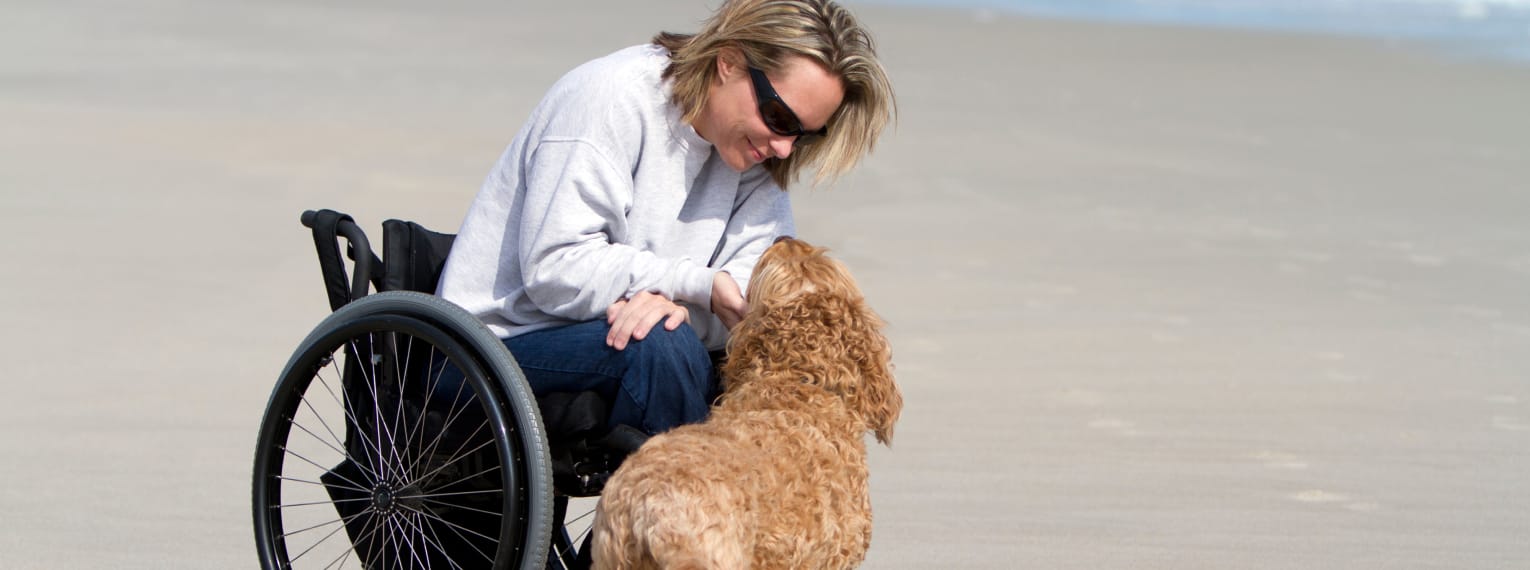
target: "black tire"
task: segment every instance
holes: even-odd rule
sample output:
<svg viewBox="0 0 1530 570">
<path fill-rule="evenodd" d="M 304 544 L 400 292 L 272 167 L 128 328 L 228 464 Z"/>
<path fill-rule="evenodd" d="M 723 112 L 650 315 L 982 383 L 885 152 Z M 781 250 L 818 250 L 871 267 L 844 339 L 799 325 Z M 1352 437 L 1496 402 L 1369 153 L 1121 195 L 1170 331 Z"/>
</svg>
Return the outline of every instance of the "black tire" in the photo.
<svg viewBox="0 0 1530 570">
<path fill-rule="evenodd" d="M 348 567 L 543 568 L 553 525 L 553 489 L 547 440 L 535 399 L 509 352 L 476 318 L 447 301 L 419 292 L 384 292 L 353 301 L 323 320 L 298 348 L 279 377 L 260 428 L 253 473 L 254 531 L 263 568 Z"/>
</svg>

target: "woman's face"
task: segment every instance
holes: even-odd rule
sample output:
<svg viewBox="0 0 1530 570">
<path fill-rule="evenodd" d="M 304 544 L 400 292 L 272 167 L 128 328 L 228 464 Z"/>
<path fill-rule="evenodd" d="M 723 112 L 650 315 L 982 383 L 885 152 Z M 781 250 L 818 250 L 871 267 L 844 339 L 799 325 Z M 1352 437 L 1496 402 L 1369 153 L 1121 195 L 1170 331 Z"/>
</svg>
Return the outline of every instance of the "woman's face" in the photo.
<svg viewBox="0 0 1530 570">
<path fill-rule="evenodd" d="M 715 146 L 724 162 L 737 171 L 741 172 L 769 158 L 785 158 L 791 153 L 797 137 L 778 134 L 767 127 L 760 113 L 754 85 L 749 72 L 738 52 L 727 52 L 718 59 L 719 78 L 713 85 L 706 105 L 694 125 L 699 135 Z M 803 56 L 791 56 L 780 70 L 767 73 L 768 81 L 779 97 L 799 119 L 803 131 L 812 132 L 824 127 L 843 100 L 844 90 L 840 80 L 816 62 Z"/>
</svg>

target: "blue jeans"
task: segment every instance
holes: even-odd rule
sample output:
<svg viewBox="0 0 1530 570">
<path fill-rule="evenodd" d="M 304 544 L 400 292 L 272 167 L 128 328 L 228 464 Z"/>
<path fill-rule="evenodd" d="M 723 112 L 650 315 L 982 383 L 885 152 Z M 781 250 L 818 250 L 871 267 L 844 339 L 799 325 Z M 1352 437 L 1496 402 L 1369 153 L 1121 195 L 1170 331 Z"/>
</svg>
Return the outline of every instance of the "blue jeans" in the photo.
<svg viewBox="0 0 1530 570">
<path fill-rule="evenodd" d="M 609 326 L 603 319 L 538 331 L 503 340 L 526 376 L 534 393 L 539 396 L 555 392 L 595 391 L 610 405 L 609 424 L 626 424 L 653 435 L 684 424 L 699 422 L 708 414 L 711 402 L 718 392 L 719 380 L 711 356 L 689 324 L 683 324 L 674 331 L 666 331 L 660 322 L 643 340 L 630 342 L 625 349 L 619 351 L 606 345 L 605 340 Z"/>
</svg>

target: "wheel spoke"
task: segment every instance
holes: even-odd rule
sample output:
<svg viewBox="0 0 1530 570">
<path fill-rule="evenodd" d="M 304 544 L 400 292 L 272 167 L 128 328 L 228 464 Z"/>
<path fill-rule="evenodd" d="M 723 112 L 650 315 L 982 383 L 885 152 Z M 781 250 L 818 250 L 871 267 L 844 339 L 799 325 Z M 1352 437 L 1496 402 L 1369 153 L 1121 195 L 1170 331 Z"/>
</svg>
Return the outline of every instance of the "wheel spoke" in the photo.
<svg viewBox="0 0 1530 570">
<path fill-rule="evenodd" d="M 322 527 L 339 522 L 345 524 L 367 513 L 364 511 L 348 517 L 338 518 L 302 529 L 295 531 L 284 533 L 278 536 L 285 538 L 290 537 L 304 532 Z"/>
<path fill-rule="evenodd" d="M 369 531 L 365 532 L 365 536 L 357 540 L 353 544 L 353 548 L 355 543 L 363 543 L 368 545 L 368 556 L 361 559 L 364 566 L 369 566 L 383 554 L 383 541 L 379 540 L 378 533 L 382 526 L 378 522 L 381 517 L 375 516 L 368 520 Z"/>
<path fill-rule="evenodd" d="M 329 570 L 332 566 L 338 570 L 343 569 L 347 560 L 354 551 L 351 549 L 347 549 L 339 556 L 323 567 L 324 570 Z M 335 566 L 338 562 L 339 566 Z"/>
<path fill-rule="evenodd" d="M 592 530 L 587 528 L 576 538 L 570 541 L 566 549 L 562 548 L 557 550 L 557 555 L 560 561 L 567 567 L 572 565 L 569 563 L 578 558 L 578 547 L 584 543 L 585 538 Z"/>
<path fill-rule="evenodd" d="M 411 533 L 403 526 L 403 516 L 396 514 L 390 514 L 387 518 L 390 534 L 393 538 L 395 559 L 395 567 L 403 568 L 406 560 L 406 556 L 420 563 L 420 567 L 424 567 L 424 563 L 419 561 L 417 552 L 414 546 Z"/>
<path fill-rule="evenodd" d="M 367 435 L 364 429 L 360 429 L 361 420 L 356 419 L 356 414 L 349 404 L 349 397 L 343 400 L 335 392 L 335 388 L 329 388 L 329 382 L 320 371 L 315 371 L 314 376 L 318 382 L 335 402 L 346 415 L 346 419 L 354 426 L 358 426 L 357 431 L 361 431 L 361 446 L 368 449 L 372 440 L 367 439 Z M 381 481 L 382 479 L 375 470 L 367 466 L 367 462 L 359 462 L 346 451 L 346 456 L 355 467 L 361 470 L 361 474 L 365 475 L 375 481 Z M 314 416 L 320 417 L 320 422 L 323 422 L 323 415 L 309 405 L 309 410 L 314 411 Z M 303 402 L 308 404 L 308 399 L 303 396 Z M 334 358 L 330 358 L 330 362 L 334 362 Z M 344 376 L 343 372 L 340 376 Z"/>
<path fill-rule="evenodd" d="M 379 528 L 382 533 L 382 567 L 388 567 L 389 555 L 392 553 L 393 567 L 397 567 L 398 563 L 397 552 L 397 548 L 393 545 L 395 541 L 393 530 L 386 517 L 379 517 Z"/>
<path fill-rule="evenodd" d="M 367 357 L 362 360 L 360 348 L 356 346 L 355 339 L 351 341 L 352 352 L 364 362 L 359 362 L 358 372 L 362 377 L 361 383 L 368 391 L 371 398 L 372 418 L 377 430 L 374 449 L 376 453 L 376 467 L 380 477 L 391 477 L 395 476 L 384 456 L 383 444 L 386 428 L 382 419 L 381 408 L 380 386 L 378 385 L 376 368 L 378 356 L 374 348 L 377 343 L 373 334 L 368 332 L 368 349 Z M 366 373 L 370 368 L 371 374 Z"/>
<path fill-rule="evenodd" d="M 320 383 L 342 409 L 351 425 L 356 426 L 356 430 L 360 435 L 361 442 L 366 452 L 376 448 L 375 443 L 367 437 L 366 431 L 361 428 L 361 423 L 356 415 L 348 397 L 342 400 L 329 385 L 327 381 L 321 373 L 315 373 L 316 377 Z M 366 461 L 356 461 L 353 458 L 352 462 L 374 481 L 381 482 L 382 478 L 376 470 L 368 466 Z M 355 351 L 354 342 L 352 342 L 352 350 Z"/>
<path fill-rule="evenodd" d="M 464 510 L 494 516 L 502 518 L 503 513 L 499 511 L 493 511 L 472 507 L 457 503 L 454 503 L 437 499 L 431 499 L 427 498 L 422 500 L 427 503 L 432 503 L 440 506 L 449 507 L 455 510 Z"/>
<path fill-rule="evenodd" d="M 341 525 L 318 541 L 311 545 L 296 556 L 292 557 L 289 561 L 295 562 L 318 546 L 326 541 L 340 531 L 345 529 L 345 525 Z M 363 511 L 364 515 L 367 511 Z"/>
<path fill-rule="evenodd" d="M 338 453 L 344 458 L 361 469 L 364 475 L 369 475 L 368 470 L 358 461 L 348 453 L 332 445 L 315 434 L 302 425 L 291 418 L 287 418 L 293 426 L 308 434 L 321 443 Z"/>
<path fill-rule="evenodd" d="M 434 526 L 423 520 L 424 514 L 417 512 L 411 512 L 411 517 L 407 520 L 414 526 L 419 529 L 419 533 L 422 538 L 429 546 L 433 546 L 437 552 L 439 552 L 454 569 L 458 569 L 462 568 L 444 547 L 439 536 L 435 531 Z"/>
<path fill-rule="evenodd" d="M 567 562 L 573 560 L 577 555 L 577 548 L 584 544 L 585 538 L 593 531 L 593 524 L 583 531 L 575 538 L 570 541 L 566 549 L 561 548 L 556 551 L 560 561 L 564 561 L 565 567 L 569 566 Z M 567 536 L 566 529 L 569 526 L 593 515 L 596 511 L 592 509 L 575 518 L 563 521 L 564 533 L 562 536 Z"/>
<path fill-rule="evenodd" d="M 389 336 L 389 342 L 392 346 L 393 352 L 394 373 L 398 383 L 398 394 L 394 417 L 393 427 L 394 431 L 401 431 L 399 427 L 404 425 L 403 411 L 408 379 L 409 359 L 411 355 L 414 337 L 410 334 L 406 342 L 405 352 L 401 353 L 398 348 L 398 336 L 403 333 L 395 332 Z M 393 449 L 401 469 L 400 478 L 407 483 L 410 479 L 410 469 L 416 461 L 407 457 L 407 425 L 402 430 L 402 434 L 394 444 Z"/>
<path fill-rule="evenodd" d="M 465 475 L 453 481 L 446 483 L 432 486 L 431 489 L 443 489 L 450 488 L 458 484 L 483 476 L 500 469 L 498 464 L 476 473 Z M 456 493 L 443 493 L 428 492 L 418 497 L 437 496 L 442 496 Z"/>
<path fill-rule="evenodd" d="M 463 402 L 464 406 L 460 411 L 458 407 L 458 402 L 461 398 L 462 390 L 467 383 L 465 378 L 458 388 L 441 429 L 432 441 L 421 453 L 422 458 L 433 456 L 445 436 L 451 429 L 456 420 L 468 409 L 466 405 L 476 399 L 476 393 L 469 395 L 468 402 Z M 464 439 L 452 456 L 456 459 L 456 453 L 460 452 L 461 448 L 474 438 L 487 424 L 487 419 L 474 429 L 475 430 Z M 441 468 L 416 478 L 416 481 L 424 481 Z"/>
<path fill-rule="evenodd" d="M 343 523 L 343 519 L 339 518 L 336 518 L 331 520 L 315 525 L 294 531 L 284 533 L 278 536 L 284 539 L 290 537 L 312 530 L 324 527 L 338 523 Z"/>
<path fill-rule="evenodd" d="M 419 512 L 411 512 L 405 517 L 399 517 L 399 523 L 408 524 L 410 531 L 410 535 L 419 537 L 419 545 L 415 550 L 417 560 L 419 555 L 425 555 L 418 567 L 425 568 L 430 567 L 430 547 L 435 547 L 436 550 L 441 550 L 441 546 L 431 541 L 430 536 L 425 535 L 425 530 L 418 524 Z"/>
<path fill-rule="evenodd" d="M 503 493 L 503 489 L 486 489 L 482 490 L 468 491 L 445 493 L 431 493 L 427 495 L 415 495 L 409 496 L 406 498 L 420 498 L 418 499 L 435 498 L 449 496 L 456 496 L 475 495 Z"/>
<path fill-rule="evenodd" d="M 415 452 L 414 460 L 407 470 L 414 476 L 414 480 L 419 480 L 419 471 L 430 455 L 426 453 L 424 440 L 425 424 L 429 416 L 430 404 L 442 376 L 447 367 L 444 361 L 442 367 L 430 375 L 430 379 L 425 388 L 425 396 L 421 407 L 421 411 L 412 429 L 405 433 L 405 442 L 419 442 L 414 446 Z M 430 345 L 430 355 L 426 360 L 428 372 L 429 370 L 429 363 L 433 362 L 436 349 L 434 345 Z"/>
<path fill-rule="evenodd" d="M 336 499 L 312 502 L 284 504 L 274 506 L 271 508 L 283 509 L 288 508 L 335 504 L 357 502 L 368 502 L 372 500 L 369 496 L 364 498 Z"/>
<path fill-rule="evenodd" d="M 333 441 L 343 446 L 345 441 L 328 425 L 323 416 L 308 400 L 305 393 L 299 397 L 301 402 L 308 409 L 324 428 Z M 326 440 L 310 431 L 298 424 L 295 416 L 287 419 L 311 435 L 317 440 L 329 446 L 329 440 Z M 344 456 L 345 452 L 337 450 Z"/>
<path fill-rule="evenodd" d="M 459 446 L 458 450 L 454 451 L 451 459 L 424 475 L 418 480 L 418 484 L 423 487 L 428 485 L 435 475 L 449 466 L 469 457 L 479 450 L 492 444 L 492 440 L 486 441 L 478 445 L 465 453 L 462 453 L 461 447 L 467 444 L 472 438 L 465 439 Z M 479 430 L 475 430 L 473 435 L 477 434 Z M 479 427 L 487 426 L 487 422 Z"/>
<path fill-rule="evenodd" d="M 344 485 L 330 484 L 291 477 L 281 476 L 274 477 L 280 480 L 307 484 L 329 488 L 341 489 L 365 493 L 369 493 L 370 490 L 358 487 L 352 487 Z"/>
<path fill-rule="evenodd" d="M 441 517 L 432 510 L 427 507 L 418 512 L 429 519 L 440 523 L 446 525 L 447 529 L 451 531 L 477 552 L 481 556 L 488 560 L 492 561 L 493 557 L 483 552 L 472 540 L 467 537 L 462 535 L 461 531 L 464 531 L 475 536 L 480 537 L 497 545 L 499 541 L 496 538 L 485 535 L 474 530 L 460 525 Z"/>
<path fill-rule="evenodd" d="M 586 518 L 591 517 L 595 512 L 594 508 L 585 513 L 573 519 L 565 521 L 565 525 L 576 523 Z"/>
<path fill-rule="evenodd" d="M 340 479 L 346 482 L 359 487 L 363 487 L 363 485 L 356 482 L 327 467 L 319 464 L 288 448 L 284 445 L 279 445 L 278 448 L 286 453 L 290 454 L 320 469 L 325 470 Z"/>
<path fill-rule="evenodd" d="M 372 397 L 373 417 L 378 428 L 379 462 L 387 467 L 386 471 L 388 476 L 396 480 L 401 478 L 398 472 L 399 465 L 396 461 L 396 441 L 391 428 L 385 420 L 382 409 L 382 388 L 381 381 L 382 375 L 378 368 L 378 364 L 384 357 L 377 349 L 379 343 L 375 336 L 369 335 L 369 346 L 373 348 L 367 361 L 372 372 L 365 385 L 369 387 Z M 384 449 L 384 441 L 386 437 L 386 453 Z"/>
<path fill-rule="evenodd" d="M 393 421 L 388 427 L 389 451 L 392 456 L 397 472 L 398 480 L 407 483 L 409 479 L 407 467 L 413 462 L 403 456 L 402 442 L 407 441 L 398 436 L 399 427 L 402 423 L 403 404 L 406 392 L 406 381 L 405 372 L 399 369 L 401 359 L 398 350 L 398 336 L 406 333 L 396 332 L 386 333 L 386 341 L 393 350 L 388 354 L 392 362 L 397 394 L 395 394 L 396 404 L 393 417 Z"/>
</svg>

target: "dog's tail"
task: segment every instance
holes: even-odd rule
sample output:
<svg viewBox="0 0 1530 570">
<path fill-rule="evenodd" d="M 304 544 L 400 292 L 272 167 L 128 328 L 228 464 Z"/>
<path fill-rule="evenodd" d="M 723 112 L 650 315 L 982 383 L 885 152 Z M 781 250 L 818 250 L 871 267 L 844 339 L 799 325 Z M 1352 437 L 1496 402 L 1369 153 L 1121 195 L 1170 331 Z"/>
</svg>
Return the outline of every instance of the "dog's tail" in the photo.
<svg viewBox="0 0 1530 570">
<path fill-rule="evenodd" d="M 696 501 L 666 497 L 627 495 L 621 498 L 602 496 L 592 527 L 593 568 L 597 570 L 639 570 L 654 569 L 699 570 L 725 568 L 749 568 L 750 554 L 740 521 L 728 511 L 715 509 L 716 505 L 703 505 Z"/>
</svg>

